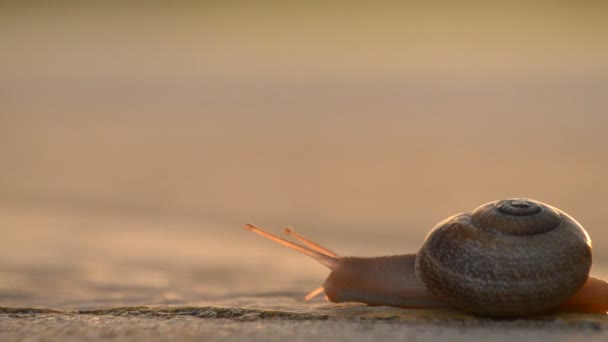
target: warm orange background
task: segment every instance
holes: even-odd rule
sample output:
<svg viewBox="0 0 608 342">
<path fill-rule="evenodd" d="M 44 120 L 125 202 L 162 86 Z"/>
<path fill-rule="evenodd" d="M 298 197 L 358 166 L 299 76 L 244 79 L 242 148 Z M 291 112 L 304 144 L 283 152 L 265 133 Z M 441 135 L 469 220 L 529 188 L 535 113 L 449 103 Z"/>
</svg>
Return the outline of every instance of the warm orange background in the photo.
<svg viewBox="0 0 608 342">
<path fill-rule="evenodd" d="M 595 272 L 608 274 L 608 183 L 605 176 L 608 168 L 608 7 L 602 3 L 515 5 L 450 4 L 298 5 L 242 3 L 225 4 L 44 6 L 1 5 L 0 16 L 0 252 L 4 282 L 0 291 L 10 292 L 30 283 L 22 270 L 76 268 L 103 283 L 114 284 L 112 277 L 169 287 L 165 271 L 191 264 L 202 278 L 197 283 L 227 290 L 242 280 L 252 288 L 300 288 L 300 279 L 320 284 L 325 270 L 242 230 L 243 223 L 252 222 L 276 232 L 287 224 L 343 253 L 365 255 L 415 252 L 429 229 L 441 219 L 492 200 L 509 197 L 531 197 L 559 207 L 583 223 L 594 241 Z M 276 277 L 292 283 L 282 284 L 258 276 L 277 257 Z M 143 273 L 113 273 L 118 265 L 131 264 Z M 226 286 L 230 271 L 243 275 Z M 160 273 L 144 273 L 147 266 Z"/>
</svg>

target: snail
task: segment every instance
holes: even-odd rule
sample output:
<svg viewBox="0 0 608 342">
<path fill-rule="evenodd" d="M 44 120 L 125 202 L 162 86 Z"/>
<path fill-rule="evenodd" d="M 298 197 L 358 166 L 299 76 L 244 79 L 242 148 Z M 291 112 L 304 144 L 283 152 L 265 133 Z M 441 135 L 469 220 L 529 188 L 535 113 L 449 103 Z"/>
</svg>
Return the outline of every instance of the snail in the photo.
<svg viewBox="0 0 608 342">
<path fill-rule="evenodd" d="M 286 240 L 249 224 L 245 228 L 313 258 L 330 269 L 330 274 L 323 285 L 306 296 L 307 300 L 323 292 L 331 302 L 358 302 L 376 306 L 382 305 L 405 308 L 452 308 L 478 315 L 494 317 L 522 317 L 556 311 L 606 314 L 608 310 L 608 282 L 589 276 L 592 261 L 591 240 L 582 226 L 566 213 L 549 205 L 530 199 L 506 199 L 485 204 L 472 211 L 454 215 L 437 224 L 428 234 L 418 253 L 367 258 L 357 257 L 342 257 L 288 228 L 284 231 L 303 245 Z"/>
</svg>

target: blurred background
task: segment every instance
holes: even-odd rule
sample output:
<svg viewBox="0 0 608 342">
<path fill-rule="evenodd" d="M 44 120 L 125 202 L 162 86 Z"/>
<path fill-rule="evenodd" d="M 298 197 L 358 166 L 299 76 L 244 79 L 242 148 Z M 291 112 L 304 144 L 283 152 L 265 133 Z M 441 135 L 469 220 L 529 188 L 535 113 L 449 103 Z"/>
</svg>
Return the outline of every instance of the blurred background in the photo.
<svg viewBox="0 0 608 342">
<path fill-rule="evenodd" d="M 416 252 L 429 229 L 446 217 L 504 197 L 531 197 L 563 209 L 585 226 L 594 241 L 594 274 L 608 276 L 607 185 L 605 177 L 608 166 L 608 5 L 604 2 L 552 2 L 495 4 L 404 2 L 345 3 L 213 2 L 133 5 L 118 2 L 82 5 L 66 3 L 0 4 L 0 305 L 86 307 L 137 304 L 199 303 L 283 292 L 298 298 L 323 282 L 328 270 L 311 260 L 241 229 L 247 221 L 277 233 L 287 225 L 344 255 L 378 255 Z"/>
</svg>

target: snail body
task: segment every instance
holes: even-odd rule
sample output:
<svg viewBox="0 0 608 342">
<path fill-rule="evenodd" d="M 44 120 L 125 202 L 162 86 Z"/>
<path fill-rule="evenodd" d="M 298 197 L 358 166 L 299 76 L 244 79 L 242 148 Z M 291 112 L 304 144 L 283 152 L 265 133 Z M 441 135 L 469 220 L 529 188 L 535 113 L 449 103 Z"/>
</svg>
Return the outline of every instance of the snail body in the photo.
<svg viewBox="0 0 608 342">
<path fill-rule="evenodd" d="M 485 204 L 471 212 L 454 215 L 441 222 L 430 231 L 418 253 L 374 258 L 342 257 L 288 229 L 287 234 L 302 242 L 303 246 L 273 235 L 251 225 L 246 228 L 275 241 L 309 255 L 331 269 L 331 273 L 322 287 L 312 292 L 308 297 L 324 292 L 331 302 L 354 302 L 410 308 L 454 308 L 483 316 L 504 317 L 526 316 L 556 310 L 601 313 L 608 312 L 608 282 L 588 276 L 592 263 L 591 240 L 581 225 L 561 210 L 537 201 L 526 199 L 508 199 Z"/>
</svg>

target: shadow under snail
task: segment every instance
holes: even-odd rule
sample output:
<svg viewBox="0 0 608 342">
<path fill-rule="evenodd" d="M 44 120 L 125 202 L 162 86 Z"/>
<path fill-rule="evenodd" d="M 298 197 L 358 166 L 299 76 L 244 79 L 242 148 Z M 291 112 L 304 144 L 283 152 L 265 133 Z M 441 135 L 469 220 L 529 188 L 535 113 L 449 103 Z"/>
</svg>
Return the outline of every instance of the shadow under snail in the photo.
<svg viewBox="0 0 608 342">
<path fill-rule="evenodd" d="M 412 254 L 366 258 L 358 257 L 342 257 L 287 228 L 286 233 L 305 245 L 300 245 L 269 233 L 247 223 L 245 228 L 313 258 L 330 269 L 331 273 L 323 285 L 306 296 L 307 300 L 323 292 L 331 302 L 359 302 L 377 306 L 382 305 L 406 308 L 454 308 L 479 315 L 495 317 L 520 317 L 555 311 L 607 314 L 608 310 L 608 282 L 589 276 L 592 261 L 591 240 L 582 226 L 566 213 L 549 205 L 531 199 L 506 199 L 485 204 L 472 211 L 451 216 L 438 224 L 430 231 L 417 254 Z"/>
</svg>

